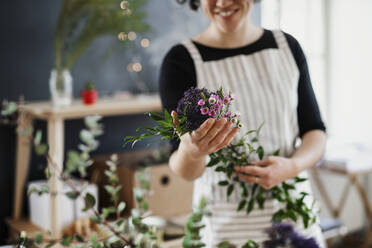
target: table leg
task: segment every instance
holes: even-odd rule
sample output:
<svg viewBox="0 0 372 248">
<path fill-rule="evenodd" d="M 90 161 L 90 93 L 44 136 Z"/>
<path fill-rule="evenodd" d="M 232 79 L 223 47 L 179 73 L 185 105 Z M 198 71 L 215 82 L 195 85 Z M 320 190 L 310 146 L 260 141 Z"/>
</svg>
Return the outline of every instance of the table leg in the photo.
<svg viewBox="0 0 372 248">
<path fill-rule="evenodd" d="M 367 194 L 364 189 L 362 185 L 359 181 L 357 177 L 358 176 L 353 174 L 351 175 L 350 176 L 351 181 L 352 180 L 355 185 L 360 196 L 363 204 L 364 209 L 367 215 L 369 222 L 369 229 L 367 233 L 367 235 L 364 242 L 362 246 L 364 248 L 368 248 L 372 240 L 372 231 L 371 227 L 372 223 L 372 209 L 371 204 L 370 204 L 368 199 Z"/>
<path fill-rule="evenodd" d="M 18 118 L 17 135 L 16 165 L 15 171 L 14 202 L 14 206 L 13 219 L 19 219 L 21 218 L 23 203 L 23 194 L 29 166 L 29 161 L 31 148 L 32 126 L 32 117 L 26 114 L 20 113 Z"/>
<path fill-rule="evenodd" d="M 62 183 L 59 177 L 60 174 L 63 169 L 64 145 L 64 123 L 63 119 L 59 118 L 55 118 L 51 119 L 48 119 L 48 134 L 49 154 L 51 160 L 48 165 L 50 169 L 51 173 L 51 177 L 49 181 L 50 195 L 50 207 L 51 233 L 54 238 L 60 238 L 62 230 L 61 217 L 61 202 L 60 198 L 62 190 Z"/>
</svg>

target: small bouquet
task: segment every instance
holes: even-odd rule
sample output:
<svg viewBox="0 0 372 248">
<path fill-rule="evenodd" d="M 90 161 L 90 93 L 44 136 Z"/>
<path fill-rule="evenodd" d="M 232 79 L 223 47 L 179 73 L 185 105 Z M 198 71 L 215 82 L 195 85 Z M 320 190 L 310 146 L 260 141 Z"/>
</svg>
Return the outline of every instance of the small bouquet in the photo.
<svg viewBox="0 0 372 248">
<path fill-rule="evenodd" d="M 296 184 L 308 180 L 306 179 L 297 177 L 293 180 L 288 182 L 284 182 L 268 190 L 257 184 L 253 184 L 253 186 L 234 175 L 234 166 L 239 165 L 248 165 L 251 161 L 250 157 L 254 156 L 263 159 L 264 155 L 264 149 L 259 143 L 259 135 L 262 125 L 256 130 L 250 130 L 236 144 L 231 144 L 210 155 L 211 160 L 206 167 L 214 167 L 215 171 L 226 174 L 226 180 L 218 182 L 220 187 L 227 187 L 226 193 L 228 198 L 234 190 L 239 190 L 241 194 L 241 200 L 238 205 L 237 211 L 246 210 L 247 215 L 257 206 L 263 210 L 266 199 L 275 199 L 283 204 L 282 208 L 275 212 L 272 218 L 274 222 L 290 219 L 296 222 L 301 218 L 305 228 L 316 221 L 316 215 L 313 214 L 313 209 L 308 207 L 305 203 L 306 192 L 301 192 L 297 197 L 290 193 L 296 190 Z M 162 113 L 153 112 L 148 114 L 157 124 L 153 127 L 145 128 L 145 132 L 138 136 L 130 136 L 126 138 L 124 146 L 132 142 L 132 146 L 137 142 L 152 137 L 157 136 L 163 139 L 178 139 L 183 135 L 199 128 L 201 124 L 209 118 L 217 119 L 224 118 L 233 123 L 235 127 L 241 128 L 242 124 L 239 118 L 239 113 L 232 113 L 230 109 L 232 103 L 235 99 L 231 92 L 225 93 L 222 88 L 214 92 L 211 92 L 204 88 L 200 89 L 192 87 L 184 93 L 183 97 L 179 102 L 176 110 L 177 115 L 173 116 L 166 110 Z M 278 149 L 272 155 L 276 156 L 280 154 Z"/>
<path fill-rule="evenodd" d="M 239 117 L 240 117 L 240 113 L 233 113 L 229 110 L 231 105 L 234 100 L 234 96 L 231 92 L 227 93 L 222 90 L 222 88 L 214 92 L 209 91 L 204 88 L 201 89 L 192 87 L 184 93 L 184 97 L 180 99 L 176 110 L 177 115 L 173 117 L 166 109 L 162 113 L 152 112 L 148 113 L 149 117 L 156 121 L 157 125 L 149 128 L 145 128 L 146 132 L 138 136 L 130 136 L 126 137 L 124 146 L 131 142 L 133 147 L 135 143 L 150 137 L 159 136 L 163 139 L 178 139 L 183 135 L 199 128 L 201 124 L 209 118 L 217 119 L 224 118 L 233 123 L 235 127 L 242 127 Z M 174 118 L 178 125 L 174 125 L 173 118 Z M 140 127 L 137 131 L 141 130 Z"/>
</svg>

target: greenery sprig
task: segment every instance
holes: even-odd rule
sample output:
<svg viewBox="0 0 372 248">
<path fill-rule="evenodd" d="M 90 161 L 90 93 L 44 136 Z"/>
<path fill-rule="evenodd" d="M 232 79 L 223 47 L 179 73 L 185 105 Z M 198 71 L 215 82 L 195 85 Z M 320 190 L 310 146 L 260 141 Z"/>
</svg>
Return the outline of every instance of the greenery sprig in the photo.
<svg viewBox="0 0 372 248">
<path fill-rule="evenodd" d="M 51 171 L 58 173 L 58 177 L 66 183 L 71 189 L 66 196 L 73 200 L 83 198 L 85 205 L 83 211 L 89 211 L 93 214 L 89 218 L 107 230 L 109 234 L 108 237 L 98 238 L 97 232 L 87 239 L 78 234 L 66 235 L 62 238 L 45 241 L 43 237 L 40 233 L 36 234 L 34 238 L 28 240 L 36 246 L 42 247 L 44 243 L 46 248 L 51 247 L 57 243 L 65 247 L 69 247 L 73 244 L 81 244 L 81 247 L 91 247 L 95 248 L 110 247 L 135 247 L 154 248 L 158 247 L 158 242 L 156 234 L 156 229 L 147 225 L 142 221 L 148 214 L 148 205 L 145 199 L 136 195 L 138 209 L 132 209 L 132 216 L 128 219 L 122 218 L 121 215 L 126 206 L 124 202 L 119 202 L 119 192 L 121 189 L 116 171 L 117 171 L 118 159 L 117 155 L 112 155 L 106 163 L 109 168 L 105 171 L 109 184 L 105 186 L 106 191 L 110 194 L 112 205 L 104 208 L 98 211 L 95 207 L 97 202 L 94 196 L 86 191 L 87 185 L 83 185 L 83 188 L 78 188 L 71 179 L 72 174 L 78 173 L 82 176 L 86 176 L 86 170 L 93 162 L 90 157 L 90 152 L 94 151 L 98 147 L 99 143 L 96 138 L 103 133 L 103 128 L 99 121 L 102 117 L 96 116 L 85 117 L 86 128 L 80 132 L 80 138 L 82 142 L 79 146 L 80 151 L 69 151 L 67 157 L 66 168 L 63 172 L 56 169 L 59 168 L 48 153 L 48 145 L 41 142 L 42 138 L 42 131 L 37 131 L 33 141 L 34 147 L 37 154 L 45 156 L 53 168 L 46 170 L 46 176 L 48 179 L 51 175 Z M 136 192 L 142 192 L 144 197 L 150 189 L 149 178 L 148 171 L 138 173 L 140 178 L 140 187 L 133 190 Z M 50 192 L 46 184 L 40 188 L 33 187 L 28 193 L 36 193 L 41 194 Z M 111 215 L 115 215 L 115 219 L 110 219 Z"/>
<path fill-rule="evenodd" d="M 313 207 L 309 208 L 305 203 L 305 199 L 308 194 L 307 192 L 300 192 L 298 197 L 290 193 L 296 190 L 296 184 L 301 183 L 307 180 L 306 178 L 295 177 L 293 180 L 288 180 L 268 190 L 257 184 L 251 184 L 240 180 L 238 176 L 234 175 L 234 167 L 237 165 L 248 165 L 252 162 L 252 158 L 258 157 L 261 161 L 265 155 L 264 149 L 259 142 L 259 134 L 263 126 L 262 124 L 257 130 L 250 130 L 236 143 L 230 144 L 226 147 L 210 155 L 211 159 L 206 167 L 215 167 L 216 172 L 224 173 L 227 179 L 218 183 L 222 187 L 227 187 L 226 193 L 228 200 L 231 195 L 238 184 L 241 200 L 238 205 L 237 211 L 245 210 L 248 215 L 257 205 L 259 209 L 264 209 L 266 200 L 271 199 L 275 199 L 284 205 L 276 212 L 271 219 L 275 222 L 279 222 L 286 219 L 290 219 L 296 222 L 301 218 L 305 228 L 316 221 L 316 215 L 314 214 Z M 281 150 L 277 150 L 271 155 L 278 156 Z"/>
</svg>

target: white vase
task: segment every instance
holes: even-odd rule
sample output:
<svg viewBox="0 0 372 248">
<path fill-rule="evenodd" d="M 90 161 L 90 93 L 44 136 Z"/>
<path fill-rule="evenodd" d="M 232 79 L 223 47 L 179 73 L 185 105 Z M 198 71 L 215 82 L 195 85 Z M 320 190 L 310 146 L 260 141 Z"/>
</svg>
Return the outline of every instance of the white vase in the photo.
<svg viewBox="0 0 372 248">
<path fill-rule="evenodd" d="M 73 80 L 70 71 L 65 69 L 61 73 L 61 75 L 57 75 L 57 70 L 53 69 L 50 76 L 49 83 L 50 90 L 52 102 L 54 106 L 59 107 L 67 106 L 71 105 L 72 101 L 72 88 Z"/>
</svg>

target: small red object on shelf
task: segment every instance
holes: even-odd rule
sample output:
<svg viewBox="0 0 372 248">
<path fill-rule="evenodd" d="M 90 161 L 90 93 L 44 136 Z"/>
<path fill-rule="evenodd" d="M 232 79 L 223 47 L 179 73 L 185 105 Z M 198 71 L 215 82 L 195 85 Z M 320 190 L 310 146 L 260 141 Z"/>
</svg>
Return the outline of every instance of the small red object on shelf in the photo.
<svg viewBox="0 0 372 248">
<path fill-rule="evenodd" d="M 85 86 L 85 88 L 81 93 L 81 97 L 84 104 L 89 105 L 96 103 L 96 102 L 98 98 L 98 91 L 96 90 L 93 82 L 87 82 Z"/>
</svg>

